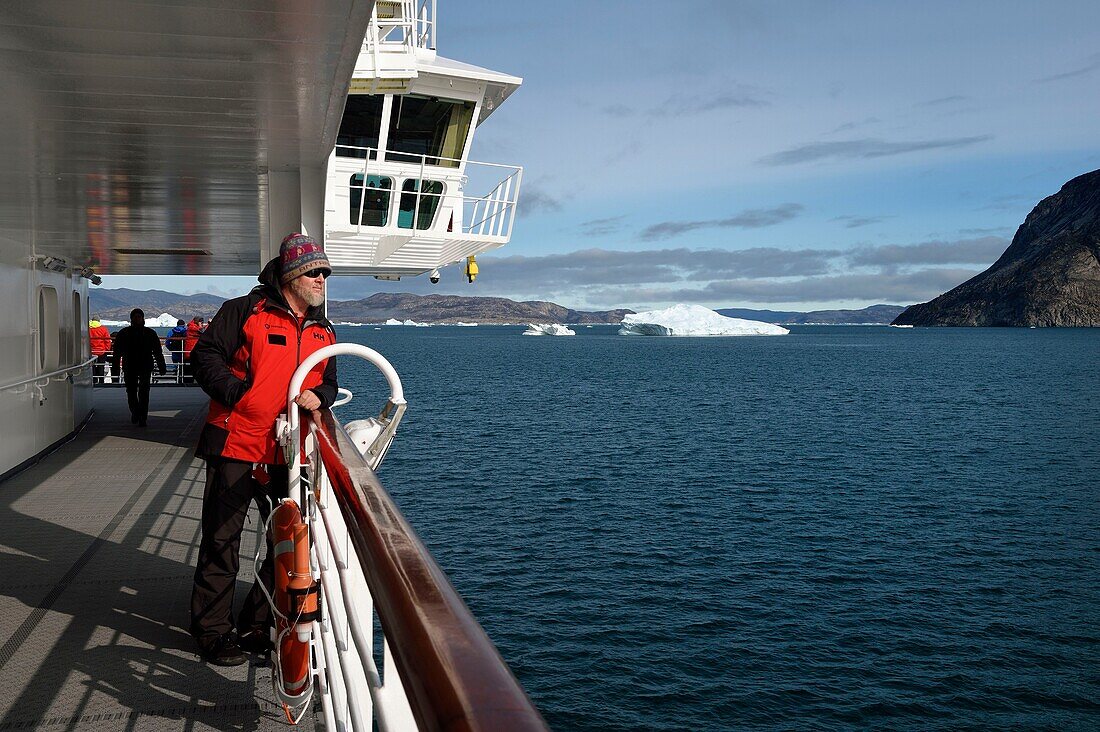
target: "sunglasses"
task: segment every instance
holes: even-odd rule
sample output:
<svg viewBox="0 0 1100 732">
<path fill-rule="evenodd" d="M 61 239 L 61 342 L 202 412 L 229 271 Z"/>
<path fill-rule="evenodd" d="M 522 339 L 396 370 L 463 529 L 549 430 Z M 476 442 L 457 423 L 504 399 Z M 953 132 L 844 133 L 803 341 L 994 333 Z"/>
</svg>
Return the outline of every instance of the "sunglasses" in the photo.
<svg viewBox="0 0 1100 732">
<path fill-rule="evenodd" d="M 318 277 L 322 277 L 326 279 L 331 275 L 331 271 L 327 269 L 318 268 L 306 272 L 301 276 L 314 279 Z"/>
</svg>

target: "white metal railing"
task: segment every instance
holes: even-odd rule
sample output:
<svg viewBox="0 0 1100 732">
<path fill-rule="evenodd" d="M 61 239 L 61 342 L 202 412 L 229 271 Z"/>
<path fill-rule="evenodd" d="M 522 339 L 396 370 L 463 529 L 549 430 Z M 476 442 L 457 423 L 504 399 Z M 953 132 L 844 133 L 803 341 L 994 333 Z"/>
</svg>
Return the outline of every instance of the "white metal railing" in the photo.
<svg viewBox="0 0 1100 732">
<path fill-rule="evenodd" d="M 71 374 L 84 369 L 94 364 L 98 357 L 94 356 L 78 364 L 60 368 L 44 374 L 40 374 L 1 386 L 0 391 L 6 391 L 11 390 L 17 393 L 21 394 L 32 388 L 38 392 L 38 397 L 41 402 L 46 400 L 43 390 L 52 380 L 63 381 L 72 379 Z"/>
<path fill-rule="evenodd" d="M 510 239 L 515 220 L 523 172 L 522 166 L 472 161 L 433 155 L 389 152 L 388 156 L 416 157 L 417 162 L 387 160 L 387 153 L 374 148 L 344 145 L 337 145 L 329 165 L 329 184 L 337 199 L 346 189 L 351 213 L 352 192 L 360 192 L 358 211 L 346 225 L 339 207 L 334 211 L 336 218 L 330 227 L 334 230 L 352 230 L 361 235 L 364 227 L 379 228 L 363 222 L 369 192 L 383 193 L 389 196 L 386 206 L 386 228 L 405 229 L 396 225 L 402 195 L 415 195 L 411 231 L 437 230 L 445 227 L 440 212 L 449 209 L 452 214 L 457 214 L 453 234 Z M 422 198 L 438 198 L 432 224 L 425 228 L 418 227 Z M 338 165 L 337 161 L 362 158 L 362 164 L 355 174 L 362 176 L 362 186 L 341 178 L 352 171 L 348 165 Z M 368 186 L 369 176 L 397 179 L 392 187 L 383 188 Z M 443 182 L 444 190 L 439 193 L 423 191 L 425 181 Z M 479 183 L 489 190 L 481 195 L 468 194 L 466 189 L 472 183 Z M 402 177 L 418 181 L 413 192 L 400 190 Z M 453 186 L 458 190 L 448 190 L 446 186 Z"/>
<path fill-rule="evenodd" d="M 418 3 L 413 0 L 376 0 L 368 30 L 362 48 L 372 54 L 377 70 L 380 54 L 411 54 L 416 48 L 435 50 L 437 41 L 436 32 L 436 0 L 422 0 Z"/>
<path fill-rule="evenodd" d="M 161 375 L 154 371 L 151 380 L 152 385 L 169 383 L 182 384 L 195 384 L 191 372 L 190 360 L 172 361 L 172 355 L 181 353 L 162 349 L 162 353 L 165 359 L 166 373 Z M 103 358 L 93 357 L 93 384 L 98 385 L 112 384 L 119 385 L 123 383 L 122 374 L 113 373 L 110 352 Z"/>
<path fill-rule="evenodd" d="M 400 379 L 392 365 L 381 354 L 365 346 L 348 343 L 324 347 L 307 358 L 296 371 L 288 390 L 288 415 L 285 444 L 288 449 L 289 493 L 291 497 L 303 496 L 302 505 L 308 506 L 308 522 L 313 543 L 312 564 L 320 580 L 326 613 L 314 627 L 318 666 L 317 682 L 327 729 L 371 731 L 374 718 L 380 730 L 413 730 L 417 728 L 388 643 L 384 641 L 382 671 L 375 662 L 374 605 L 359 558 L 350 543 L 348 526 L 335 501 L 316 438 L 307 441 L 310 481 L 304 482 L 297 450 L 301 443 L 300 411 L 294 401 L 310 369 L 324 359 L 344 355 L 358 356 L 375 365 L 385 377 L 391 393 L 382 412 L 385 421 L 371 447 L 378 446 L 369 462 L 374 469 L 381 463 L 406 406 Z M 351 402 L 351 392 L 342 388 L 336 405 Z"/>
<path fill-rule="evenodd" d="M 311 570 L 320 583 L 323 613 L 311 626 L 312 669 L 326 729 L 348 732 L 403 732 L 425 729 L 459 728 L 479 732 L 504 729 L 536 732 L 548 729 L 490 641 L 376 479 L 373 471 L 382 462 L 406 407 L 400 378 L 387 360 L 376 351 L 356 343 L 326 346 L 305 359 L 293 376 L 287 394 L 288 416 L 276 426 L 288 458 L 290 495 L 304 507 L 312 543 Z M 390 393 L 378 419 L 356 421 L 368 435 L 351 438 L 327 411 L 311 415 L 304 448 L 308 470 L 304 475 L 301 463 L 301 416 L 294 400 L 311 368 L 323 360 L 341 355 L 357 356 L 372 363 L 385 376 Z M 376 627 L 385 631 L 380 644 L 376 641 Z M 345 404 L 351 392 L 341 390 Z"/>
</svg>

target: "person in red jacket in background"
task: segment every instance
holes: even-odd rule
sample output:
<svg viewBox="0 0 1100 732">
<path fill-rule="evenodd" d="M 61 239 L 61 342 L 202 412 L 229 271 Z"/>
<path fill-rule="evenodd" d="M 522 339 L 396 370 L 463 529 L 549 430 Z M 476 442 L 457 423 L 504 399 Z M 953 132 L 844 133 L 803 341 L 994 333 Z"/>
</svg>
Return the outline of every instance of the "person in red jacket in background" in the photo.
<svg viewBox="0 0 1100 732">
<path fill-rule="evenodd" d="M 199 338 L 206 328 L 203 316 L 195 316 L 187 325 L 184 337 L 183 348 L 184 359 L 189 361 L 192 350 L 198 342 Z"/>
<path fill-rule="evenodd" d="M 259 276 L 259 284 L 248 295 L 225 301 L 190 353 L 194 379 L 212 399 L 195 454 L 206 460 L 206 480 L 201 519 L 201 539 L 191 601 L 191 632 L 205 661 L 222 667 L 244 664 L 243 650 L 261 653 L 270 649 L 271 611 L 259 582 L 272 591 L 274 574 L 274 554 L 269 535 L 266 558 L 236 620 L 232 616 L 241 534 L 250 504 L 254 499 L 265 522 L 271 505 L 288 494 L 288 469 L 275 435 L 275 420 L 287 407 L 287 394 L 293 373 L 308 356 L 335 341 L 335 331 L 324 315 L 325 280 L 332 271 L 322 246 L 308 235 L 292 234 L 283 239 L 279 256 L 269 261 Z M 331 406 L 337 398 L 336 359 L 319 361 L 308 373 L 295 403 L 311 411 Z"/>
<path fill-rule="evenodd" d="M 102 362 L 102 357 L 111 352 L 112 348 L 112 341 L 110 332 L 98 319 L 94 319 L 89 322 L 89 335 L 91 355 L 99 357 Z"/>
<path fill-rule="evenodd" d="M 91 319 L 89 323 L 89 339 L 91 354 L 97 358 L 96 364 L 93 368 L 93 374 L 95 379 L 109 380 L 110 356 L 113 346 L 112 338 L 109 330 L 97 319 Z"/>
</svg>

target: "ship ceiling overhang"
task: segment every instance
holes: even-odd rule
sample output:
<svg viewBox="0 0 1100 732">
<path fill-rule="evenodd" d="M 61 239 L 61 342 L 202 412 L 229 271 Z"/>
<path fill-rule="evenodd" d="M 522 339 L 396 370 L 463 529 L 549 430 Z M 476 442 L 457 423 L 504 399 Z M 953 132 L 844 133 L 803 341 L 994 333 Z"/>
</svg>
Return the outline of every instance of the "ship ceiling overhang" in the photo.
<svg viewBox="0 0 1100 732">
<path fill-rule="evenodd" d="M 55 255 L 105 274 L 255 274 L 267 226 L 269 172 L 322 168 L 334 143 L 351 75 L 370 19 L 373 0 L 169 0 L 154 3 L 118 0 L 11 0 L 0 9 L 0 242 L 31 240 L 35 253 Z"/>
</svg>

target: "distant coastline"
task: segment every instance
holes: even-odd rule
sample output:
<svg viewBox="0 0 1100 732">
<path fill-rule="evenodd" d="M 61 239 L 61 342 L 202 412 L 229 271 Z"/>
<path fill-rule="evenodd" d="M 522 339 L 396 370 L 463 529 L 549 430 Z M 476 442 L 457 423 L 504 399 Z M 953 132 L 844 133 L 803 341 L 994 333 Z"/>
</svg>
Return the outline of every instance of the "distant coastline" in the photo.
<svg viewBox="0 0 1100 732">
<path fill-rule="evenodd" d="M 421 323 L 451 323 L 510 324 L 529 323 L 618 324 L 631 309 L 596 311 L 577 310 L 548 301 L 516 301 L 505 298 L 444 295 L 416 295 L 404 293 L 381 293 L 357 300 L 335 300 L 329 302 L 329 317 L 333 322 L 351 324 L 381 324 L 391 319 Z M 90 311 L 93 317 L 103 320 L 124 322 L 128 320 L 130 310 L 136 307 L 144 309 L 149 319 L 166 313 L 186 321 L 197 315 L 210 319 L 227 298 L 206 293 L 186 295 L 160 290 L 107 289 L 97 288 L 90 292 Z M 800 311 L 779 311 L 729 308 L 717 309 L 721 315 L 776 324 L 861 325 L 887 325 L 904 310 L 906 306 L 877 304 L 863 309 Z"/>
</svg>

